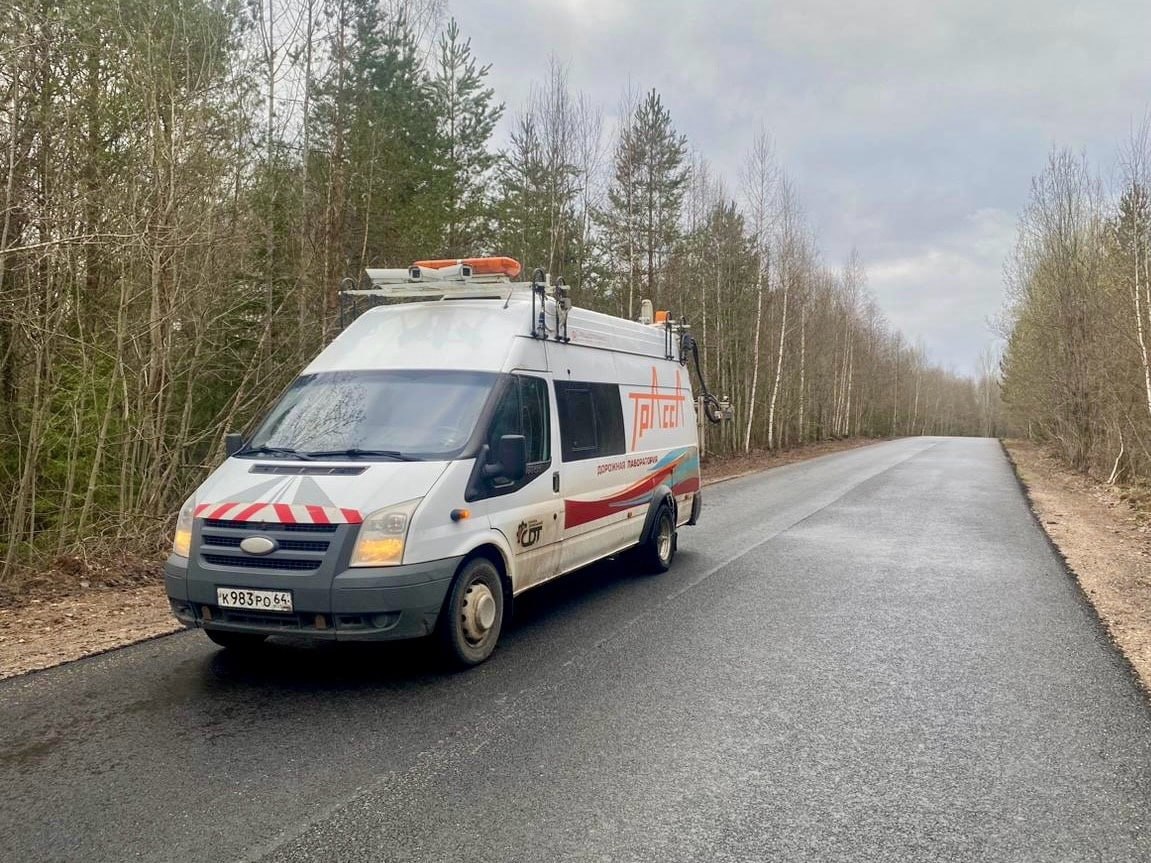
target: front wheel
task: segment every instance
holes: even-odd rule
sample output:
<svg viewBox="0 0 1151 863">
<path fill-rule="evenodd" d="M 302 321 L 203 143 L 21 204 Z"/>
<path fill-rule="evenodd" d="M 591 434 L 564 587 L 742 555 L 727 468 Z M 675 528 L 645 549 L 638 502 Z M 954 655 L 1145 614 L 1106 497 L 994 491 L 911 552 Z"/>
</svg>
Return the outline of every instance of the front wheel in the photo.
<svg viewBox="0 0 1151 863">
<path fill-rule="evenodd" d="M 210 629 L 204 629 L 205 633 L 210 640 L 223 648 L 235 651 L 245 651 L 254 649 L 263 644 L 268 636 L 261 634 L 229 631 Z"/>
<path fill-rule="evenodd" d="M 665 503 L 661 505 L 647 540 L 636 551 L 637 562 L 643 571 L 655 574 L 664 573 L 670 568 L 677 546 L 677 535 L 674 517 L 670 506 Z"/>
<path fill-rule="evenodd" d="M 491 655 L 501 632 L 504 610 L 504 598 L 502 582 L 496 566 L 487 558 L 479 557 L 468 561 L 457 574 L 449 591 L 437 630 L 437 636 L 442 650 L 449 662 L 457 666 L 468 667 L 481 663 Z"/>
</svg>

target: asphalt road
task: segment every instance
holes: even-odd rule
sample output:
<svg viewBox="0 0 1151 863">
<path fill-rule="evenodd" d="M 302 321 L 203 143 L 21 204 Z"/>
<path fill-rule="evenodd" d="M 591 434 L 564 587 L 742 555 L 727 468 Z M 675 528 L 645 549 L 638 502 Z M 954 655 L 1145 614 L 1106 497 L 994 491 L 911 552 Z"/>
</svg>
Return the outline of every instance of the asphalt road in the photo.
<svg viewBox="0 0 1151 863">
<path fill-rule="evenodd" d="M 608 565 L 575 574 L 526 596 L 493 659 L 469 673 L 443 674 L 417 645 L 308 649 L 285 642 L 246 662 L 219 652 L 197 632 L 168 637 L 0 684 L 0 861 L 522 861 L 1151 860 L 1151 709 L 1033 519 L 997 442 L 919 437 L 837 454 L 708 488 L 702 525 L 683 531 L 676 565 L 665 577 L 638 577 Z"/>
</svg>

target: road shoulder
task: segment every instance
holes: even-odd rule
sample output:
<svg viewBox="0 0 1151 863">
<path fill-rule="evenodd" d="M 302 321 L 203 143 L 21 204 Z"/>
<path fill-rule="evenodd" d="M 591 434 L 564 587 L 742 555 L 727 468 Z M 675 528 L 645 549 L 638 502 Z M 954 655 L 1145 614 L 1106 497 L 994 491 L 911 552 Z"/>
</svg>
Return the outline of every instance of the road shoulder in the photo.
<svg viewBox="0 0 1151 863">
<path fill-rule="evenodd" d="M 1122 490 L 1071 471 L 1031 442 L 1011 440 L 1003 443 L 1039 522 L 1073 574 L 1107 630 L 1109 636 L 1130 663 L 1146 692 L 1151 692 L 1151 522 L 1126 500 Z"/>
<path fill-rule="evenodd" d="M 53 598 L 30 597 L 25 604 L 0 609 L 0 679 L 55 666 L 63 663 L 177 631 L 182 628 L 172 616 L 162 582 L 140 587 L 92 590 L 86 594 Z"/>
</svg>

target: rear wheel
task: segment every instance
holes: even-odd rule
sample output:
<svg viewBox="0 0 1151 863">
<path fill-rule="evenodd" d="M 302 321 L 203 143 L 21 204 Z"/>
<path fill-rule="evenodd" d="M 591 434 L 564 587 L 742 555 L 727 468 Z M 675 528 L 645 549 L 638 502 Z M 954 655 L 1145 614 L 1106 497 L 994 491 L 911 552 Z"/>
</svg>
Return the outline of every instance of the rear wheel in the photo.
<svg viewBox="0 0 1151 863">
<path fill-rule="evenodd" d="M 655 574 L 664 573 L 670 568 L 677 546 L 677 535 L 674 517 L 670 506 L 664 502 L 657 512 L 648 538 L 636 551 L 637 562 L 643 571 Z"/>
<path fill-rule="evenodd" d="M 266 639 L 266 635 L 255 633 L 236 632 L 210 629 L 205 629 L 204 632 L 211 641 L 224 648 L 237 651 L 251 650 L 261 646 Z"/>
<path fill-rule="evenodd" d="M 454 665 L 468 667 L 481 663 L 491 655 L 501 632 L 504 613 L 504 594 L 500 575 L 495 565 L 486 557 L 477 557 L 465 563 L 456 576 L 449 591 L 437 630 L 437 637 L 445 657 Z"/>
</svg>

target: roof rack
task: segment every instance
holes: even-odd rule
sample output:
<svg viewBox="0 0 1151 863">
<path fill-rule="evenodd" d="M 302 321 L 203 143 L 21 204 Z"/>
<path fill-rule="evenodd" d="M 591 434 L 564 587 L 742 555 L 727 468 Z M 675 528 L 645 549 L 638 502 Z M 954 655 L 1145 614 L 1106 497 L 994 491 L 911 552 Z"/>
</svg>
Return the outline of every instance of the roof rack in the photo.
<svg viewBox="0 0 1151 863">
<path fill-rule="evenodd" d="M 573 307 L 568 287 L 561 278 L 553 281 L 543 268 L 535 268 L 529 281 L 511 281 L 522 272 L 519 263 L 509 258 L 473 258 L 454 260 L 418 261 L 408 268 L 369 268 L 364 271 L 372 287 L 340 290 L 340 330 L 345 326 L 346 298 L 351 300 L 352 320 L 362 311 L 355 302 L 358 298 L 444 300 L 476 298 L 504 300 L 504 308 L 513 297 L 531 300 L 529 324 L 525 334 L 535 339 L 567 343 L 572 341 L 568 326 L 568 318 Z M 682 319 L 674 320 L 667 311 L 655 311 L 650 300 L 643 299 L 638 324 L 662 336 L 662 357 L 668 360 L 687 361 L 684 344 L 688 326 Z M 633 348 L 646 355 L 657 356 L 655 352 Z M 594 333 L 589 346 L 596 346 Z"/>
<path fill-rule="evenodd" d="M 407 268 L 366 269 L 365 273 L 371 283 L 371 288 L 346 290 L 341 293 L 352 295 L 409 298 L 416 297 L 429 298 L 500 297 L 517 288 L 528 289 L 530 285 L 511 282 L 511 277 L 519 274 L 519 263 L 507 258 L 481 258 L 452 261 L 420 261 Z"/>
</svg>

